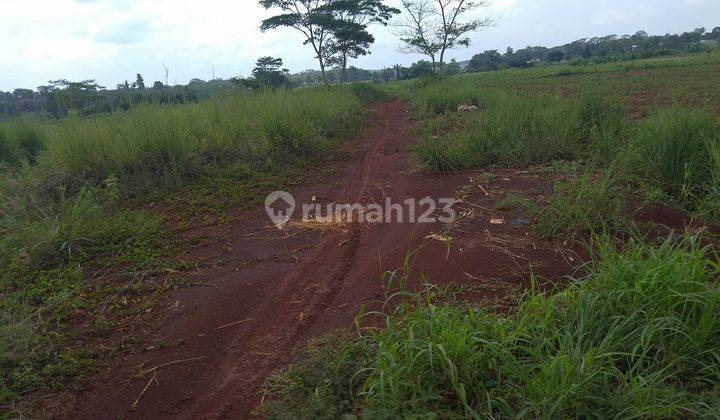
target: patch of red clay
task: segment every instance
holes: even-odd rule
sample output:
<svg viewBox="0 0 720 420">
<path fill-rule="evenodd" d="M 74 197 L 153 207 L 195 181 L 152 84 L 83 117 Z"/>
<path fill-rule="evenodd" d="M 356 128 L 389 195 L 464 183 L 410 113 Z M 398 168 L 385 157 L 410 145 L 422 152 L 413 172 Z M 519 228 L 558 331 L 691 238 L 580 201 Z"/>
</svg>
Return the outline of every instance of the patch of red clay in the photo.
<svg viewBox="0 0 720 420">
<path fill-rule="evenodd" d="M 548 180 L 526 171 L 494 171 L 497 177 L 484 182 L 478 173 L 427 176 L 410 171 L 411 121 L 405 103 L 393 102 L 377 105 L 378 122 L 361 144 L 344 173 L 332 181 L 292 191 L 298 201 L 308 203 L 313 199 L 342 203 L 369 203 L 390 197 L 394 202 L 429 197 L 464 197 L 464 203 L 455 206 L 461 217 L 448 229 L 438 223 L 349 224 L 343 228 L 323 230 L 297 227 L 282 231 L 270 225 L 263 209 L 240 214 L 233 222 L 231 238 L 218 239 L 191 251 L 189 255 L 201 264 L 187 276 L 205 286 L 173 291 L 161 306 L 150 313 L 159 320 L 157 328 L 144 332 L 138 351 L 113 362 L 98 375 L 93 386 L 65 407 L 66 418 L 248 418 L 263 401 L 262 384 L 272 372 L 285 367 L 310 338 L 338 329 L 350 327 L 360 308 L 382 299 L 381 274 L 401 267 L 408 252 L 420 248 L 412 260 L 409 288 L 418 287 L 422 277 L 439 284 L 468 284 L 490 297 L 506 286 L 526 286 L 530 272 L 555 280 L 572 273 L 577 257 L 563 246 L 532 237 L 520 213 L 494 210 L 494 204 L 513 192 L 532 194 L 547 189 Z M 141 369 L 147 374 L 138 378 Z"/>
</svg>

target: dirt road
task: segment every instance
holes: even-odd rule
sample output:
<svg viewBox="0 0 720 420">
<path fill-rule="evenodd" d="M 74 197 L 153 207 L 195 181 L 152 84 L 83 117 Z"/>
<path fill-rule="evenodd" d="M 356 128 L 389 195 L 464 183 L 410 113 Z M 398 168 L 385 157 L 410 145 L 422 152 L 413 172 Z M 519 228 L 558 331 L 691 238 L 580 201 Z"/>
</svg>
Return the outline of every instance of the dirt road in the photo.
<svg viewBox="0 0 720 420">
<path fill-rule="evenodd" d="M 427 242 L 411 268 L 416 283 L 422 274 L 436 283 L 457 282 L 473 284 L 491 294 L 501 285 L 523 285 L 530 271 L 553 278 L 568 273 L 571 262 L 566 251 L 530 237 L 524 224 L 497 223 L 497 217 L 513 217 L 496 214 L 491 205 L 510 190 L 525 191 L 547 187 L 547 183 L 529 174 L 498 170 L 499 178 L 484 181 L 480 189 L 469 190 L 464 199 L 474 206 L 459 208 L 461 220 L 452 232 L 452 246 L 426 237 L 441 230 L 439 224 L 386 223 L 372 224 L 351 223 L 336 229 L 314 229 L 297 226 L 281 231 L 270 224 L 263 208 L 237 216 L 229 243 L 218 241 L 193 250 L 190 256 L 213 261 L 191 274 L 191 278 L 207 285 L 173 292 L 156 314 L 160 327 L 150 333 L 140 347 L 146 349 L 113 364 L 92 389 L 78 396 L 76 405 L 68 408 L 68 418 L 247 418 L 263 399 L 262 384 L 270 373 L 287 365 L 308 339 L 323 333 L 350 326 L 360 307 L 382 298 L 381 273 L 400 267 L 407 252 Z M 336 178 L 292 191 L 299 202 L 317 201 L 368 204 L 388 197 L 399 203 L 408 198 L 456 197 L 458 187 L 477 184 L 477 174 L 468 173 L 442 176 L 427 176 L 410 171 L 411 121 L 405 103 L 389 102 L 376 106 L 375 126 L 358 145 L 347 168 Z"/>
</svg>

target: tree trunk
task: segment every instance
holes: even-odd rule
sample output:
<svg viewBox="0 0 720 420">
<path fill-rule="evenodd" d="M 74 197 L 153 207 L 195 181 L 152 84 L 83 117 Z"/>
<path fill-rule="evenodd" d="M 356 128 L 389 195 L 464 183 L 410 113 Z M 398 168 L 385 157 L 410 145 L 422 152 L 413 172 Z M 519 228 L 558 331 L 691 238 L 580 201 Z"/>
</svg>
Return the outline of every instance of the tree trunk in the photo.
<svg viewBox="0 0 720 420">
<path fill-rule="evenodd" d="M 347 62 L 347 57 L 344 53 L 343 56 L 342 60 L 341 77 L 341 84 L 344 84 L 346 80 Z"/>
<path fill-rule="evenodd" d="M 311 39 L 311 43 L 316 53 L 316 56 L 319 62 L 323 84 L 327 84 L 327 81 L 325 69 L 325 62 L 322 53 L 322 42 L 317 45 L 314 39 Z"/>
<path fill-rule="evenodd" d="M 438 71 L 438 75 L 441 80 L 443 77 L 443 68 L 445 51 L 444 49 L 441 51 L 440 58 Z"/>
<path fill-rule="evenodd" d="M 327 80 L 326 75 L 324 59 L 323 61 L 322 57 L 318 56 L 318 58 L 321 70 L 322 82 L 325 84 L 327 84 Z"/>
</svg>

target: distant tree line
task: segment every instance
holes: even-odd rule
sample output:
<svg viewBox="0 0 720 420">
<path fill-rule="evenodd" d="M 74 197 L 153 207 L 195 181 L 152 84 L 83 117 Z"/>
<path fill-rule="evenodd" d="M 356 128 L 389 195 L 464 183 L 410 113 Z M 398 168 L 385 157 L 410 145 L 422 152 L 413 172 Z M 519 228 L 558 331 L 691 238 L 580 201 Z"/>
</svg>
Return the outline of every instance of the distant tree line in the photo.
<svg viewBox="0 0 720 420">
<path fill-rule="evenodd" d="M 720 46 L 720 26 L 710 31 L 702 28 L 676 35 L 650 35 L 643 31 L 632 35 L 585 38 L 560 46 L 549 48 L 537 46 L 514 50 L 510 47 L 503 53 L 493 50 L 475 54 L 469 62 L 458 62 L 454 60 L 447 62 L 421 60 L 409 66 L 398 65 L 378 70 L 367 70 L 348 65 L 346 60 L 333 67 L 323 70 L 308 70 L 294 74 L 283 68 L 282 58 L 260 57 L 250 78 L 215 79 L 208 81 L 193 79 L 186 85 L 171 85 L 158 81 L 147 87 L 143 75 L 137 74 L 133 82 L 125 81 L 117 85 L 115 89 L 108 89 L 92 80 L 73 82 L 63 79 L 50 81 L 36 89 L 16 89 L 11 92 L 0 92 L 0 120 L 26 113 L 33 113 L 58 118 L 71 114 L 86 115 L 128 109 L 137 104 L 181 104 L 202 101 L 218 93 L 233 89 L 253 90 L 266 88 L 291 87 L 311 84 L 368 81 L 384 82 L 463 72 L 491 71 L 506 68 L 522 68 L 555 63 L 587 64 L 645 58 L 708 50 Z M 327 63 L 339 63 L 333 59 Z"/>
<path fill-rule="evenodd" d="M 474 55 L 468 64 L 467 71 L 475 72 L 497 70 L 503 68 L 520 68 L 531 67 L 538 64 L 568 61 L 579 64 L 629 60 L 700 51 L 715 48 L 720 40 L 720 26 L 709 32 L 704 27 L 677 35 L 672 34 L 652 36 L 643 31 L 624 36 L 610 35 L 602 37 L 585 38 L 560 46 L 549 48 L 538 46 L 530 46 L 523 49 L 515 50 L 508 48 L 504 54 L 494 49 Z"/>
<path fill-rule="evenodd" d="M 47 85 L 39 86 L 36 90 L 26 89 L 16 89 L 11 92 L 0 92 L 0 119 L 16 116 L 25 113 L 35 113 L 55 118 L 59 118 L 74 114 L 85 116 L 98 113 L 125 110 L 142 103 L 161 104 L 176 104 L 193 103 L 207 99 L 219 92 L 224 91 L 233 86 L 233 82 L 219 79 L 208 81 L 193 79 L 186 85 L 169 86 L 159 81 L 154 82 L 153 86 L 147 87 L 141 75 L 137 73 L 135 82 L 126 81 L 109 90 L 92 80 L 73 82 L 62 79 L 49 81 Z"/>
</svg>

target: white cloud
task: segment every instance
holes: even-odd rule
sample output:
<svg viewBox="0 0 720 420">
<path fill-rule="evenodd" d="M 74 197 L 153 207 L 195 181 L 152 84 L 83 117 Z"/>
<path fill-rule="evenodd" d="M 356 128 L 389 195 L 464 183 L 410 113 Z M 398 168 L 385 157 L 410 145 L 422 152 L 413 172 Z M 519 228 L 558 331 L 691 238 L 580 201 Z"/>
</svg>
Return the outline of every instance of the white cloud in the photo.
<svg viewBox="0 0 720 420">
<path fill-rule="evenodd" d="M 286 67 L 294 71 L 317 67 L 310 47 L 302 45 L 302 36 L 290 29 L 275 30 L 262 33 L 258 30 L 261 20 L 272 15 L 253 0 L 0 0 L 0 55 L 2 62 L 0 89 L 7 90 L 17 87 L 35 87 L 51 79 L 63 78 L 74 80 L 93 78 L 110 87 L 141 72 L 147 81 L 164 80 L 163 62 L 170 67 L 170 81 L 185 82 L 193 77 L 210 78 L 213 67 L 218 78 L 248 73 L 257 57 L 267 55 L 283 57 Z M 633 33 L 641 29 L 654 33 L 677 32 L 704 26 L 709 28 L 720 25 L 720 3 L 716 0 L 596 0 L 494 0 L 491 12 L 500 18 L 497 26 L 472 36 L 473 46 L 468 50 L 452 52 L 451 57 L 467 59 L 475 52 L 490 49 L 519 48 L 529 45 L 551 45 L 580 38 L 615 33 Z M 373 27 L 377 40 L 372 54 L 351 63 L 358 66 L 374 68 L 415 61 L 420 56 L 399 54 L 397 41 L 388 28 Z M 397 5 L 400 0 L 387 0 Z"/>
</svg>

